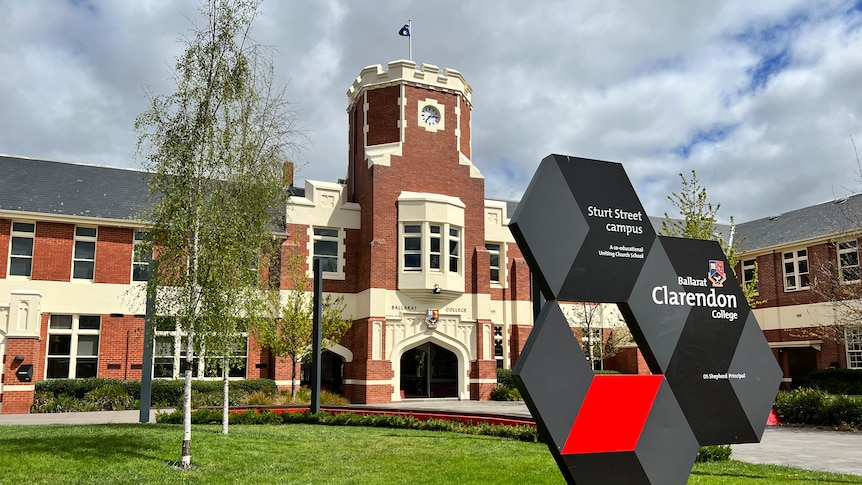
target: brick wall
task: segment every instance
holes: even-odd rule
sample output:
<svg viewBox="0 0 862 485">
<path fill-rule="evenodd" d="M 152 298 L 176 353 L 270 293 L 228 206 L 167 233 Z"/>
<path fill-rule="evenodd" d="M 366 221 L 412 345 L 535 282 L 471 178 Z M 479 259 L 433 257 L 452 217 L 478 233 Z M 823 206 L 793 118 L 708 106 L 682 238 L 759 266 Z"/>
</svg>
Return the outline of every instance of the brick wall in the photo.
<svg viewBox="0 0 862 485">
<path fill-rule="evenodd" d="M 129 284 L 131 280 L 133 244 L 134 229 L 100 226 L 97 231 L 96 254 L 94 282 L 99 283 Z"/>
<path fill-rule="evenodd" d="M 32 338 L 6 338 L 6 354 L 2 358 L 4 369 L 3 377 L 2 410 L 3 414 L 21 414 L 28 413 L 35 394 L 34 390 L 16 390 L 14 386 L 26 386 L 33 385 L 40 377 L 39 373 L 44 361 L 44 352 L 40 350 L 44 345 L 43 340 Z M 20 366 L 31 363 L 34 367 L 33 382 L 19 382 L 16 373 Z M 24 361 L 15 361 L 13 356 L 24 355 Z"/>
<path fill-rule="evenodd" d="M 36 227 L 33 256 L 32 280 L 71 281 L 72 256 L 74 233 L 74 225 L 49 222 L 38 222 Z"/>
<path fill-rule="evenodd" d="M 142 363 L 144 340 L 144 330 L 145 320 L 143 316 L 123 315 L 102 315 L 99 345 L 98 377 L 131 380 L 140 380 L 142 376 Z"/>
<path fill-rule="evenodd" d="M 10 249 L 9 247 L 11 236 L 11 220 L 0 218 L 0 279 L 5 279 L 8 272 L 8 257 Z"/>
</svg>

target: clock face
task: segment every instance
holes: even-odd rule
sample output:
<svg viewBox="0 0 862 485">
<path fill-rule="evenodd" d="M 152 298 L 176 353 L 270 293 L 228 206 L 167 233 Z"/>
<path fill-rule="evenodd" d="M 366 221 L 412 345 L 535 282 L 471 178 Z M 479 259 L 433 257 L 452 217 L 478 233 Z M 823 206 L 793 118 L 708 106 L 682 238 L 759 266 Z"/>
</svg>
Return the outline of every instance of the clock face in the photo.
<svg viewBox="0 0 862 485">
<path fill-rule="evenodd" d="M 424 123 L 432 126 L 438 124 L 440 120 L 440 113 L 435 107 L 428 105 L 423 108 L 421 113 L 421 117 Z"/>
</svg>

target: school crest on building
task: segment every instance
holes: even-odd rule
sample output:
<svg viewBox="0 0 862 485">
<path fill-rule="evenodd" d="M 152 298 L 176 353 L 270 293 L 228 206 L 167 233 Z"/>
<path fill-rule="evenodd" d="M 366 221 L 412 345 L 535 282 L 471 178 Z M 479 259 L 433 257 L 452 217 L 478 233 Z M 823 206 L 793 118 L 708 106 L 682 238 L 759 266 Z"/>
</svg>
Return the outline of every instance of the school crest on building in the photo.
<svg viewBox="0 0 862 485">
<path fill-rule="evenodd" d="M 428 309 L 425 321 L 427 325 L 427 327 L 432 329 L 436 328 L 439 322 L 439 310 L 433 309 Z"/>
</svg>

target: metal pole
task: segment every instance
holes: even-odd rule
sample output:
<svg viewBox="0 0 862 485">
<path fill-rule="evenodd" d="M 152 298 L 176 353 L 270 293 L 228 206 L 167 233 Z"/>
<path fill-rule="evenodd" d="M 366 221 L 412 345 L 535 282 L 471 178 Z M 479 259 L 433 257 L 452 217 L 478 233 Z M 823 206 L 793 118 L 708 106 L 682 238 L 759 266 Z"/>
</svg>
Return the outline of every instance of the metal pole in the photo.
<svg viewBox="0 0 862 485">
<path fill-rule="evenodd" d="M 412 38 L 413 34 L 412 23 L 412 19 L 408 19 L 408 30 L 409 34 L 408 38 L 409 52 L 409 60 L 413 61 L 412 60 Z"/>
<path fill-rule="evenodd" d="M 142 371 L 140 395 L 140 406 L 139 423 L 149 423 L 150 417 L 152 386 L 153 355 L 154 315 L 156 290 L 155 285 L 151 282 L 157 268 L 157 260 L 153 259 L 150 265 L 150 280 L 147 284 L 147 292 L 142 365 Z"/>
<path fill-rule="evenodd" d="M 322 328 L 322 268 L 319 259 L 314 259 L 313 264 L 314 281 L 313 284 L 314 289 L 312 346 L 311 393 L 311 412 L 316 414 L 320 412 L 321 372 Z"/>
</svg>

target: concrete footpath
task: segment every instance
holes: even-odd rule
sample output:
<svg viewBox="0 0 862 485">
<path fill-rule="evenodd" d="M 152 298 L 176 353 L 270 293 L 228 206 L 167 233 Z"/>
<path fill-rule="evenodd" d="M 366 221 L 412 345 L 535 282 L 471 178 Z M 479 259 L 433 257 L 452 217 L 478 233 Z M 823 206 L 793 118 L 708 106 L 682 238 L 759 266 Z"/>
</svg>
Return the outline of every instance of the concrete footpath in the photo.
<svg viewBox="0 0 862 485">
<path fill-rule="evenodd" d="M 732 458 L 744 462 L 793 466 L 805 469 L 862 475 L 862 433 L 856 433 L 785 426 L 770 426 L 765 430 L 761 443 L 732 445 Z M 366 408 L 408 411 L 437 412 L 441 413 L 530 418 L 530 414 L 523 402 L 471 401 L 444 400 L 424 401 L 408 401 L 373 406 L 353 405 L 358 410 Z M 138 423 L 139 411 L 112 411 L 102 412 L 8 415 L 0 415 L 0 425 L 79 424 Z M 151 422 L 155 422 L 156 409 L 151 414 Z"/>
</svg>

